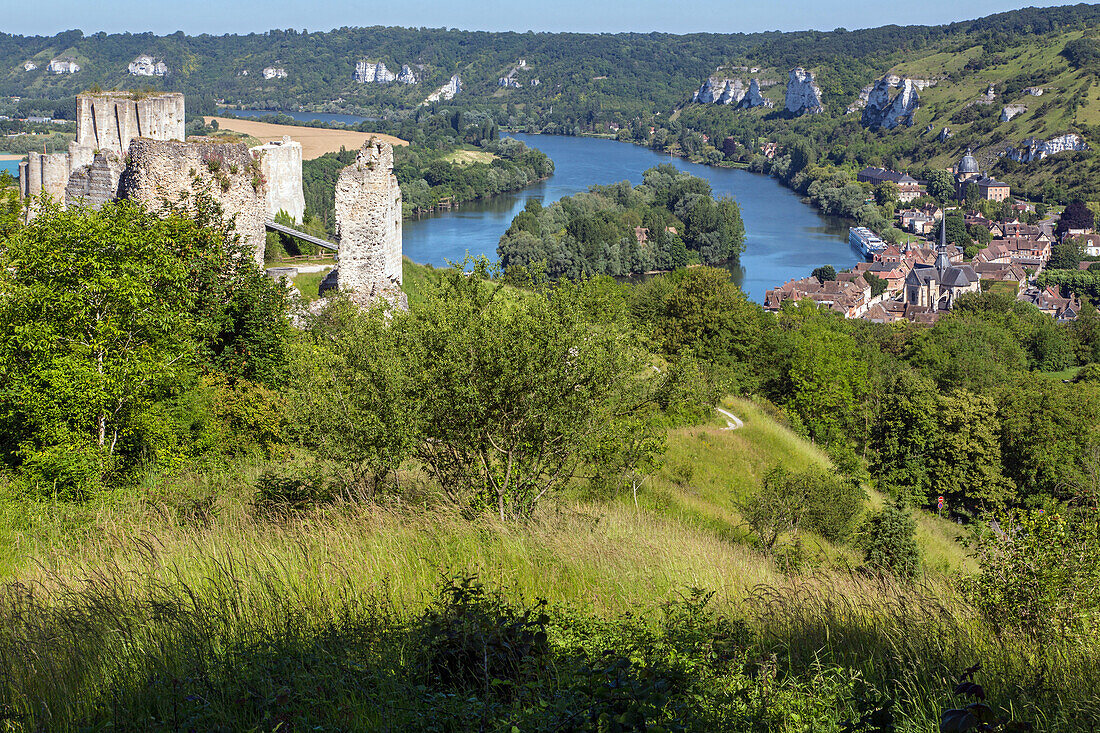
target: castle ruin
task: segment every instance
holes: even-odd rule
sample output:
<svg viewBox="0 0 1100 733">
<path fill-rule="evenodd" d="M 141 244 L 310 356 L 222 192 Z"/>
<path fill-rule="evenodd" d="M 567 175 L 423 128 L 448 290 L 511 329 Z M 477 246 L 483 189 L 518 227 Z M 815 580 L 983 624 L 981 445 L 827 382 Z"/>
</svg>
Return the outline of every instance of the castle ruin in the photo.
<svg viewBox="0 0 1100 733">
<path fill-rule="evenodd" d="M 333 288 L 350 293 L 354 301 L 366 305 L 380 298 L 407 310 L 407 300 L 402 290 L 402 202 L 399 184 L 393 172 L 393 147 L 388 143 L 372 137 L 364 143 L 354 163 L 344 168 L 339 175 L 335 192 L 335 213 L 339 252 L 339 266 L 325 280 L 321 287 L 321 295 Z"/>
<path fill-rule="evenodd" d="M 244 143 L 219 143 L 203 140 L 188 142 L 139 138 L 132 141 L 129 147 L 129 160 L 120 182 L 119 197 L 142 202 L 151 207 L 162 201 L 185 201 L 195 190 L 207 191 L 222 208 L 227 217 L 234 217 L 236 229 L 246 250 L 252 253 L 258 265 L 263 266 L 265 245 L 266 197 L 258 163 Z"/>
<path fill-rule="evenodd" d="M 50 154 L 31 153 L 20 164 L 20 194 L 27 199 L 44 195 L 66 206 L 99 207 L 108 201 L 125 198 L 156 207 L 166 200 L 175 203 L 188 202 L 194 192 L 205 191 L 235 223 L 237 231 L 259 265 L 263 264 L 267 225 L 280 210 L 302 222 L 305 212 L 302 179 L 302 146 L 286 137 L 249 149 L 244 143 L 222 142 L 208 138 L 185 139 L 184 95 L 176 93 L 137 96 L 127 92 L 84 93 L 77 97 L 77 133 L 67 152 Z M 359 152 L 356 161 L 340 173 L 335 195 L 339 266 L 326 280 L 326 286 L 350 292 L 354 300 L 365 306 L 378 297 L 405 308 L 408 304 L 402 291 L 402 216 L 400 187 L 393 173 L 393 146 L 371 137 Z"/>
<path fill-rule="evenodd" d="M 287 136 L 278 141 L 272 141 L 251 149 L 252 154 L 259 162 L 261 175 L 266 182 L 266 216 L 273 220 L 280 210 L 291 216 L 296 222 L 304 223 L 305 205 L 302 175 L 302 146 Z"/>
</svg>

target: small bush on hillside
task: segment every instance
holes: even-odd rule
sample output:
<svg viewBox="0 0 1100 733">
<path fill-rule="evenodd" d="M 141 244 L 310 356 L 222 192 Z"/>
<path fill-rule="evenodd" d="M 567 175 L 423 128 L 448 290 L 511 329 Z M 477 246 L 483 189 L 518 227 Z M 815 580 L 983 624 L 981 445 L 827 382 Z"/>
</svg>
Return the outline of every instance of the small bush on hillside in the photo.
<svg viewBox="0 0 1100 733">
<path fill-rule="evenodd" d="M 978 530 L 975 545 L 981 573 L 967 584 L 966 589 L 986 618 L 998 629 L 1021 629 L 1044 636 L 1061 638 L 1073 634 L 1091 635 L 1098 628 L 1097 613 L 1100 609 L 1100 521 L 1094 507 L 1086 509 L 1061 508 L 1016 511 L 992 520 Z"/>
<path fill-rule="evenodd" d="M 915 523 L 913 517 L 903 506 L 899 505 L 888 505 L 870 517 L 865 524 L 860 539 L 866 564 L 876 571 L 887 572 L 902 578 L 911 578 L 915 576 L 919 567 L 919 551 L 915 537 Z"/>
<path fill-rule="evenodd" d="M 300 509 L 333 501 L 335 497 L 335 492 L 319 467 L 311 467 L 292 473 L 269 470 L 263 473 L 257 482 L 255 504 L 262 509 Z"/>
<path fill-rule="evenodd" d="M 69 434 L 40 449 L 30 449 L 24 452 L 16 477 L 16 485 L 27 495 L 39 498 L 48 498 L 71 501 L 87 500 L 103 489 L 104 456 L 91 441 L 79 435 Z"/>
<path fill-rule="evenodd" d="M 812 530 L 831 542 L 843 542 L 850 536 L 857 522 L 865 495 L 859 485 L 846 478 L 815 468 L 792 472 L 782 467 L 775 467 L 768 472 L 757 495 L 739 507 L 740 511 L 766 552 L 771 552 L 784 534 L 796 532 L 800 529 Z"/>
<path fill-rule="evenodd" d="M 546 629 L 549 617 L 544 610 L 544 600 L 526 608 L 511 604 L 500 592 L 491 593 L 471 574 L 450 579 L 441 589 L 436 602 L 419 621 L 427 660 L 426 677 L 442 689 L 492 690 L 508 698 L 515 684 L 535 678 L 544 664 L 549 650 Z"/>
</svg>

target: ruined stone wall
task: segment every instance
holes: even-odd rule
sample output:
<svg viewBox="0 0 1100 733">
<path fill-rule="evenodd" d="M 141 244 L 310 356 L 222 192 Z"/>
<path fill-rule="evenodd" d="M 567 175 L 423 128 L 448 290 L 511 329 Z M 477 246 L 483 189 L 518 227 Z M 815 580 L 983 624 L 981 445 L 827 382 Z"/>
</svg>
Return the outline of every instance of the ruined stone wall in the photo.
<svg viewBox="0 0 1100 733">
<path fill-rule="evenodd" d="M 129 162 L 119 187 L 120 197 L 139 201 L 156 209 L 162 200 L 177 201 L 183 193 L 188 196 L 207 187 L 214 199 L 220 203 L 227 217 L 235 216 L 236 230 L 241 236 L 243 245 L 252 252 L 257 263 L 262 266 L 265 240 L 266 194 L 257 163 L 243 143 L 229 143 L 164 141 L 139 138 L 130 143 Z"/>
<path fill-rule="evenodd" d="M 96 151 L 110 151 L 121 157 L 125 155 L 132 140 L 142 137 L 158 140 L 185 140 L 185 97 L 179 93 L 160 93 L 136 99 L 129 92 L 81 93 L 77 98 L 76 140 L 69 145 L 73 170 L 92 163 Z"/>
<path fill-rule="evenodd" d="M 272 220 L 280 210 L 284 211 L 301 224 L 304 220 L 305 206 L 302 173 L 302 147 L 300 143 L 292 141 L 289 136 L 284 136 L 281 141 L 274 141 L 251 149 L 252 155 L 259 161 L 260 169 L 265 181 L 266 195 L 266 216 Z"/>
<path fill-rule="evenodd" d="M 76 205 L 92 207 L 98 210 L 108 201 L 118 198 L 120 181 L 125 168 L 121 158 L 113 153 L 98 152 L 95 156 L 92 164 L 71 172 L 66 189 L 66 203 L 70 206 Z"/>
<path fill-rule="evenodd" d="M 400 186 L 393 172 L 393 150 L 390 144 L 371 137 L 364 145 L 353 164 L 343 169 L 338 178 L 335 194 L 335 216 L 339 250 L 339 290 L 354 292 L 363 297 L 370 298 L 399 292 L 402 281 L 402 215 Z"/>
<path fill-rule="evenodd" d="M 23 195 L 29 197 L 34 197 L 44 192 L 56 201 L 64 203 L 69 174 L 70 157 L 68 153 L 44 154 L 30 151 L 26 165 L 26 178 L 21 180 L 20 190 Z M 23 170 L 22 164 L 20 170 L 22 176 Z"/>
</svg>

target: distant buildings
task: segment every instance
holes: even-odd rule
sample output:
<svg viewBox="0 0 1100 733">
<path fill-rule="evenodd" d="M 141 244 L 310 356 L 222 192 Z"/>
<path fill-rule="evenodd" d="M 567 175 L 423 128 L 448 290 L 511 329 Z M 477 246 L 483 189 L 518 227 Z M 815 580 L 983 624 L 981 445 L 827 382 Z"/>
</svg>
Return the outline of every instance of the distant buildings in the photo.
<svg viewBox="0 0 1100 733">
<path fill-rule="evenodd" d="M 968 185 L 973 185 L 977 187 L 979 198 L 998 202 L 1003 201 L 1010 196 L 1010 188 L 1008 184 L 996 180 L 981 173 L 976 159 L 968 148 L 966 155 L 962 157 L 956 167 L 955 172 L 956 193 L 959 200 L 965 199 Z"/>
<path fill-rule="evenodd" d="M 856 181 L 870 183 L 876 186 L 889 182 L 897 185 L 900 202 L 907 203 L 921 196 L 921 190 L 917 181 L 906 174 L 882 168 L 868 167 L 858 172 Z"/>
</svg>

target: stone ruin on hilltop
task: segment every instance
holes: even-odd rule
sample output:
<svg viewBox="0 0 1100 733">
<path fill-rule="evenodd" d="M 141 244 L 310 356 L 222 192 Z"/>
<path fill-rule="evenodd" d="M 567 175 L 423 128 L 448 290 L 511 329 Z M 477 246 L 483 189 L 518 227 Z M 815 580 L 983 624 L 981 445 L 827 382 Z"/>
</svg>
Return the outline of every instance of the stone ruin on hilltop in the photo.
<svg viewBox="0 0 1100 733">
<path fill-rule="evenodd" d="M 156 208 L 165 200 L 176 202 L 200 190 L 205 191 L 234 219 L 243 244 L 262 267 L 267 231 L 278 211 L 285 211 L 300 222 L 304 216 L 301 145 L 287 137 L 249 149 L 244 143 L 204 138 L 185 139 L 183 94 L 163 93 L 141 96 L 127 92 L 83 93 L 77 97 L 77 133 L 67 152 L 48 154 L 32 152 L 20 165 L 20 195 L 27 200 L 45 196 L 63 205 L 99 208 L 108 201 L 127 198 Z M 355 162 L 342 171 L 335 192 L 339 266 L 328 278 L 363 306 L 379 297 L 399 306 L 408 307 L 401 286 L 402 257 L 401 192 L 393 171 L 393 146 L 372 138 L 365 143 Z M 26 211 L 33 218 L 37 202 L 32 201 Z"/>
</svg>

